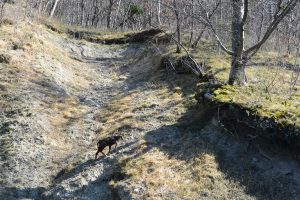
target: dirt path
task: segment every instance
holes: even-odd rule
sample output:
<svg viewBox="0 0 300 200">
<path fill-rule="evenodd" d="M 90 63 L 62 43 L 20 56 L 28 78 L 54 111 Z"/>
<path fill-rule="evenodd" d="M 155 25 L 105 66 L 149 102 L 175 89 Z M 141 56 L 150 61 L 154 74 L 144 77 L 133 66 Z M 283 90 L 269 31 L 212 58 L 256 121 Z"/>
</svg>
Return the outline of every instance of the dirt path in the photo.
<svg viewBox="0 0 300 200">
<path fill-rule="evenodd" d="M 47 36 L 64 50 L 68 56 L 79 61 L 75 78 L 71 81 L 81 80 L 75 88 L 64 84 L 47 84 L 55 81 L 36 82 L 41 88 L 35 95 L 43 94 L 46 87 L 52 93 L 41 101 L 36 101 L 37 109 L 30 108 L 31 116 L 20 119 L 16 127 L 20 129 L 14 144 L 18 149 L 10 168 L 15 170 L 7 178 L 13 187 L 0 188 L 1 195 L 6 199 L 19 199 L 23 198 L 36 199 L 147 199 L 300 199 L 300 170 L 299 163 L 284 157 L 267 152 L 271 160 L 268 159 L 255 149 L 245 153 L 246 142 L 224 133 L 211 122 L 203 120 L 203 113 L 209 121 L 209 114 L 199 108 L 194 98 L 195 80 L 189 75 L 176 75 L 168 70 L 159 68 L 159 54 L 148 45 L 119 45 L 103 46 L 85 42 L 79 43 L 48 34 Z M 113 134 L 120 134 L 125 137 L 118 148 L 107 157 L 93 160 L 96 149 L 95 144 L 98 138 Z M 36 99 L 30 96 L 29 100 Z"/>
<path fill-rule="evenodd" d="M 61 38 L 56 34 L 51 34 L 39 31 L 44 41 L 51 41 L 59 53 L 64 54 L 61 61 L 55 62 L 57 58 L 51 57 L 52 55 L 37 54 L 34 61 L 27 60 L 28 64 L 32 66 L 33 72 L 21 71 L 12 67 L 3 66 L 3 77 L 12 74 L 11 79 L 20 79 L 11 91 L 6 91 L 10 94 L 9 99 L 3 93 L 1 100 L 9 105 L 7 111 L 3 110 L 4 114 L 1 119 L 4 125 L 2 131 L 11 131 L 11 135 L 1 135 L 7 144 L 12 147 L 13 151 L 5 163 L 1 161 L 1 174 L 0 181 L 4 181 L 7 187 L 0 187 L 0 195 L 8 199 L 23 198 L 30 198 L 37 199 L 53 182 L 64 169 L 90 159 L 93 157 L 95 146 L 95 138 L 101 129 L 102 123 L 95 119 L 95 112 L 109 102 L 114 96 L 127 90 L 124 79 L 116 76 L 117 70 L 127 62 L 128 56 L 132 56 L 140 49 L 136 47 L 116 46 L 101 46 L 88 43 L 83 45 L 79 42 Z M 7 150 L 3 146 L 3 154 L 7 154 Z M 71 63 L 63 67 L 62 62 Z M 1 81 L 11 81 L 1 77 Z M 17 55 L 24 52 L 11 52 Z M 72 59 L 80 60 L 78 62 L 72 61 Z M 84 154 L 88 150 L 89 155 Z M 34 69 L 35 62 L 38 63 Z"/>
<path fill-rule="evenodd" d="M 103 123 L 102 134 L 122 134 L 125 139 L 117 150 L 108 157 L 95 161 L 90 160 L 93 156 L 92 152 L 85 152 L 85 160 L 56 182 L 55 186 L 44 194 L 51 199 L 143 199 L 217 199 L 221 198 L 230 199 L 299 199 L 299 174 L 300 170 L 299 163 L 277 155 L 268 154 L 268 158 L 256 149 L 249 152 L 245 152 L 246 141 L 242 141 L 230 135 L 225 134 L 218 128 L 211 123 L 201 122 L 197 115 L 202 112 L 197 106 L 193 96 L 193 92 L 195 81 L 187 75 L 186 77 L 178 76 L 163 70 L 158 69 L 155 56 L 157 52 L 141 47 L 132 60 L 121 67 L 114 68 L 121 85 L 113 91 L 119 91 L 105 105 L 95 112 L 95 118 Z M 136 47 L 130 47 L 129 51 L 135 51 Z"/>
</svg>

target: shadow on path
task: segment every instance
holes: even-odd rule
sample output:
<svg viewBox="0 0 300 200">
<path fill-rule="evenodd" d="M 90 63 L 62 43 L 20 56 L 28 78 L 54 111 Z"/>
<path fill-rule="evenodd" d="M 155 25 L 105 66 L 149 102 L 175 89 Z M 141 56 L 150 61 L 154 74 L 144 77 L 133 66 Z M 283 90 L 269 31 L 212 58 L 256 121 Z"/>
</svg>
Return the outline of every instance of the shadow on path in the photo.
<svg viewBox="0 0 300 200">
<path fill-rule="evenodd" d="M 292 172 L 279 166 L 298 165 L 294 161 L 284 160 L 277 162 L 264 158 L 259 152 L 245 152 L 246 142 L 224 133 L 219 129 L 208 123 L 212 117 L 209 112 L 201 114 L 203 116 L 195 117 L 198 112 L 197 107 L 192 107 L 180 118 L 176 124 L 162 127 L 156 130 L 146 133 L 145 140 L 150 144 L 152 148 L 155 147 L 168 154 L 170 157 L 188 162 L 193 162 L 193 158 L 202 154 L 206 153 L 214 156 L 220 171 L 226 175 L 226 179 L 233 180 L 245 188 L 246 193 L 260 200 L 269 199 L 298 199 L 300 194 L 299 186 L 295 181 L 297 178 L 297 172 Z M 190 122 L 189 119 L 196 119 Z"/>
<path fill-rule="evenodd" d="M 111 152 L 107 157 L 101 156 L 96 160 L 92 159 L 86 161 L 82 163 L 75 166 L 71 171 L 67 172 L 63 170 L 59 173 L 54 181 L 55 185 L 51 188 L 41 196 L 44 199 L 77 199 L 97 200 L 102 199 L 121 199 L 118 193 L 122 193 L 122 198 L 131 199 L 130 194 L 128 191 L 123 190 L 123 188 L 118 188 L 118 192 L 110 185 L 110 181 L 115 181 L 122 178 L 123 174 L 121 173 L 121 169 L 116 158 L 116 155 L 136 142 L 130 142 L 121 145 Z"/>
<path fill-rule="evenodd" d="M 0 186 L 0 198 L 3 199 L 8 200 L 25 199 L 27 198 L 36 200 L 40 199 L 41 194 L 46 190 L 46 189 L 42 187 L 30 188 L 21 188 L 23 189 L 12 187 L 5 187 L 1 188 Z"/>
</svg>

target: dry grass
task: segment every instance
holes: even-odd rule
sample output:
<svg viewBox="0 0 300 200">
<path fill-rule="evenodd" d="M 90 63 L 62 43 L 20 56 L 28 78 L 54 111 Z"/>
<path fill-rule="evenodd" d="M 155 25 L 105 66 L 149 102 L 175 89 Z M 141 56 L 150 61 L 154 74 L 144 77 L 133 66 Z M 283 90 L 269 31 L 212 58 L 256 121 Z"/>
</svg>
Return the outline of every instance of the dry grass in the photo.
<svg viewBox="0 0 300 200">
<path fill-rule="evenodd" d="M 97 111 L 96 119 L 102 122 L 103 126 L 100 132 L 101 136 L 104 136 L 133 129 L 142 129 L 145 124 L 148 117 L 168 117 L 170 122 L 175 121 L 179 117 L 171 113 L 181 113 L 186 109 L 183 99 L 184 98 L 181 90 L 182 84 L 186 87 L 190 87 L 189 83 L 174 78 L 174 88 L 171 88 L 165 81 L 165 75 L 163 75 L 162 71 L 157 71 L 157 64 L 155 59 L 153 65 L 147 63 L 143 63 L 132 69 L 139 73 L 139 77 L 133 77 L 133 79 L 138 79 L 143 81 L 148 79 L 147 83 L 149 83 L 149 90 L 147 90 L 150 94 L 145 94 L 145 89 L 141 88 L 134 89 L 119 95 L 115 96 L 113 100 L 104 107 Z M 156 107 L 168 107 L 170 112 L 169 116 L 158 109 L 153 109 Z M 141 69 L 138 68 L 143 66 L 143 71 L 147 71 L 147 67 L 152 69 L 148 71 L 151 75 L 147 73 L 140 73 Z M 135 65 L 136 60 L 129 61 L 129 65 Z M 112 78 L 119 76 L 115 71 Z M 192 99 L 193 94 L 188 98 Z M 181 85 L 176 87 L 176 84 Z M 189 101 L 186 102 L 188 105 Z M 146 59 L 140 58 L 144 60 Z"/>
<path fill-rule="evenodd" d="M 37 77 L 36 74 L 49 74 L 53 76 L 57 82 L 64 84 L 70 84 L 79 87 L 84 87 L 88 86 L 88 82 L 84 78 L 86 77 L 76 76 L 76 74 L 82 73 L 78 62 L 70 58 L 68 54 L 56 45 L 48 38 L 49 34 L 44 29 L 42 25 L 33 25 L 22 23 L 20 23 L 13 26 L 1 26 L 1 35 L 0 39 L 2 43 L 0 50 L 7 52 L 11 57 L 10 65 L 17 68 L 32 77 Z M 29 67 L 30 66 L 35 66 L 35 68 Z"/>
<path fill-rule="evenodd" d="M 133 105 L 133 101 L 132 101 L 137 94 L 137 93 L 134 92 L 124 96 L 120 96 L 116 97 L 113 101 L 104 108 L 99 110 L 98 113 L 99 113 L 96 117 L 99 121 L 103 123 L 104 125 L 101 130 L 101 136 L 105 136 L 113 133 L 124 128 L 126 129 L 137 128 L 143 124 L 140 122 L 135 121 L 134 117 L 135 117 L 132 111 L 134 106 Z"/>
<path fill-rule="evenodd" d="M 151 143 L 150 141 L 140 140 L 134 149 L 131 156 L 124 156 L 118 161 L 122 171 L 127 177 L 125 183 L 131 182 L 127 186 L 134 198 L 151 199 L 256 199 L 251 194 L 261 197 L 273 197 L 271 183 L 274 177 L 264 177 L 259 180 L 253 177 L 252 170 L 248 162 L 252 162 L 252 157 L 242 158 L 236 158 L 237 161 L 224 161 L 229 167 L 221 170 L 219 164 L 221 159 L 227 159 L 221 155 L 220 147 L 201 139 L 190 136 L 187 133 L 180 138 L 174 138 L 170 141 Z M 153 75 L 158 79 L 164 79 L 174 83 L 173 88 L 163 85 L 147 91 L 138 91 L 132 94 L 144 93 L 143 100 L 137 101 L 136 95 L 120 98 L 126 103 L 114 102 L 111 111 L 119 114 L 110 116 L 104 121 L 116 125 L 123 116 L 130 116 L 130 121 L 149 117 L 162 119 L 164 125 L 178 126 L 180 116 L 184 115 L 195 103 L 190 95 L 185 93 L 191 84 L 184 76 L 164 77 L 160 71 Z M 262 102 L 269 115 L 276 114 L 273 109 L 274 105 L 283 105 L 282 101 L 287 101 L 288 105 L 292 104 L 290 112 L 299 112 L 297 96 L 286 98 L 282 93 L 289 90 L 287 81 L 290 77 L 291 71 L 281 69 L 274 85 L 269 92 L 263 91 L 267 81 L 272 81 L 276 68 L 272 67 L 251 67 L 246 70 L 249 77 L 249 86 L 244 88 L 236 87 L 231 87 L 225 92 L 215 93 L 216 97 L 231 98 L 227 100 L 245 106 L 248 102 L 252 107 L 257 102 Z M 195 56 L 198 61 L 206 60 L 219 81 L 226 81 L 229 73 L 229 57 L 223 57 L 219 55 L 212 56 L 211 52 L 201 53 L 198 49 Z M 113 180 L 109 184 L 115 188 L 123 187 L 124 182 Z M 295 115 L 287 119 L 298 123 Z M 164 112 L 156 112 L 155 107 L 163 108 Z M 236 163 L 245 159 L 248 163 Z M 274 107 L 282 111 L 287 108 Z M 176 48 L 170 47 L 171 53 Z M 241 179 L 234 179 L 239 175 Z M 232 170 L 229 174 L 226 170 Z M 265 98 L 267 95 L 271 99 Z M 282 192 L 282 196 L 287 195 Z"/>
<path fill-rule="evenodd" d="M 119 164 L 122 168 L 122 172 L 128 177 L 130 177 L 130 182 L 129 189 L 137 192 L 132 192 L 133 197 L 141 192 L 142 196 L 136 196 L 136 198 L 151 199 L 199 199 L 203 198 L 220 199 L 230 199 L 237 195 L 242 199 L 249 199 L 251 198 L 244 193 L 243 185 L 230 179 L 219 169 L 218 163 L 219 161 L 215 159 L 216 152 L 210 154 L 207 149 L 215 149 L 212 147 L 208 147 L 209 144 L 203 144 L 201 140 L 195 140 L 189 137 L 174 140 L 178 143 L 180 139 L 182 143 L 180 146 L 189 147 L 189 152 L 197 152 L 189 159 L 182 159 L 169 155 L 169 153 L 177 154 L 178 153 L 183 153 L 172 145 L 165 145 L 162 147 L 152 147 L 154 144 L 140 140 L 133 155 L 140 155 L 136 157 L 123 157 L 119 162 Z M 122 186 L 117 182 L 112 180 L 109 184 L 113 187 L 117 187 Z M 165 148 L 175 148 L 171 151 L 161 151 Z"/>
<path fill-rule="evenodd" d="M 57 114 L 52 116 L 51 121 L 55 126 L 61 125 L 66 123 L 71 119 L 73 119 L 80 118 L 83 113 L 87 112 L 87 108 L 79 103 L 78 100 L 73 97 L 68 97 L 61 102 L 57 102 L 51 105 L 52 106 L 48 109 Z"/>
</svg>

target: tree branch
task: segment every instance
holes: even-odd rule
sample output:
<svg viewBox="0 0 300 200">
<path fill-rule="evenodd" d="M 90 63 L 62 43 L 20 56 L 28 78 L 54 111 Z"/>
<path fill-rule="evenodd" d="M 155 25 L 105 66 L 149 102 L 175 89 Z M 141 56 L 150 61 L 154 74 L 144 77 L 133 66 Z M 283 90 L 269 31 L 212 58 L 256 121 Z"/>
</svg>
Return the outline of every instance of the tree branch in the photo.
<svg viewBox="0 0 300 200">
<path fill-rule="evenodd" d="M 296 6 L 299 1 L 300 0 L 290 0 L 287 5 L 282 9 L 281 14 L 279 10 L 277 13 L 279 14 L 277 14 L 272 22 L 267 29 L 266 33 L 265 34 L 261 40 L 255 45 L 251 47 L 245 51 L 245 55 L 247 55 L 252 54 L 248 57 L 252 57 L 260 48 L 267 40 L 271 35 L 285 16 Z"/>
<path fill-rule="evenodd" d="M 198 69 L 194 69 L 192 66 L 188 65 L 188 66 L 197 76 L 202 75 L 200 76 L 205 77 L 206 73 L 205 72 L 197 63 L 191 56 L 189 53 L 189 51 L 179 42 L 171 35 L 166 32 L 167 31 L 161 30 L 163 32 L 174 41 L 177 45 L 181 46 L 181 47 L 186 53 L 188 57 L 193 63 L 196 67 Z M 158 29 L 160 28 L 152 25 L 153 28 L 158 28 Z"/>
<path fill-rule="evenodd" d="M 211 17 L 203 6 L 201 2 L 199 0 L 198 2 L 200 7 L 202 8 L 203 12 L 205 12 L 205 18 L 204 20 L 207 25 L 211 30 L 218 44 L 221 48 L 224 51 L 228 54 L 230 55 L 234 55 L 233 51 L 230 50 L 226 48 L 224 44 L 222 42 L 217 33 L 217 32 L 212 23 L 210 20 Z"/>
<path fill-rule="evenodd" d="M 248 10 L 249 4 L 248 0 L 244 0 L 244 13 L 242 21 L 242 24 L 243 26 L 246 22 L 248 15 Z"/>
</svg>

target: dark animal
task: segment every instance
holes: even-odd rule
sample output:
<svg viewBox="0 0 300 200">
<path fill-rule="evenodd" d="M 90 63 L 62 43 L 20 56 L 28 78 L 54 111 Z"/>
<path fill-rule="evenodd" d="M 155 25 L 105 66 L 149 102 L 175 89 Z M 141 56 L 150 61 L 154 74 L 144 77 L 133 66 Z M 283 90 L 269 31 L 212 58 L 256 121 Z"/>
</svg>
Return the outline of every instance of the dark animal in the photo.
<svg viewBox="0 0 300 200">
<path fill-rule="evenodd" d="M 117 146 L 117 142 L 119 139 L 123 139 L 122 136 L 111 136 L 113 137 L 109 137 L 98 141 L 97 145 L 98 149 L 95 155 L 95 159 L 96 161 L 98 154 L 101 152 L 105 157 L 106 155 L 106 154 L 102 152 L 104 148 L 108 146 L 109 148 L 108 154 L 109 154 L 112 146 L 115 145 L 115 150 Z"/>
</svg>

